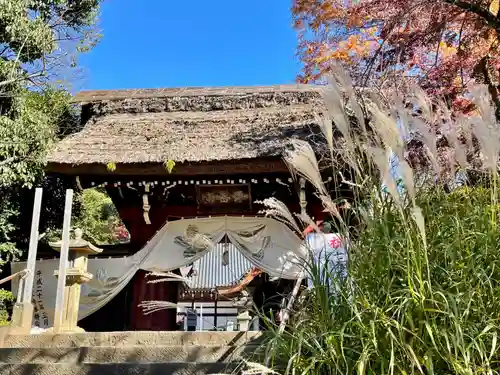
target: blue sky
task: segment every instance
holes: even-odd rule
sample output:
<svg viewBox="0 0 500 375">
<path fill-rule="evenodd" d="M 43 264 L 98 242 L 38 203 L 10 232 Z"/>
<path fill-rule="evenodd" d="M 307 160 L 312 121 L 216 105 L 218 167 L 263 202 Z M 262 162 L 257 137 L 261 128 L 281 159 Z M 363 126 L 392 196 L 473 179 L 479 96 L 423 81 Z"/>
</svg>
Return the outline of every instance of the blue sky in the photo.
<svg viewBox="0 0 500 375">
<path fill-rule="evenodd" d="M 292 0 L 217 0 L 213 1 L 201 0 L 105 0 L 102 6 L 100 27 L 104 35 L 98 46 L 80 59 L 80 64 L 84 69 L 84 77 L 78 85 L 80 89 L 102 89 L 198 86 L 258 85 L 293 83 L 301 67 L 295 54 L 297 41 L 295 32 L 292 28 L 290 7 Z"/>
</svg>

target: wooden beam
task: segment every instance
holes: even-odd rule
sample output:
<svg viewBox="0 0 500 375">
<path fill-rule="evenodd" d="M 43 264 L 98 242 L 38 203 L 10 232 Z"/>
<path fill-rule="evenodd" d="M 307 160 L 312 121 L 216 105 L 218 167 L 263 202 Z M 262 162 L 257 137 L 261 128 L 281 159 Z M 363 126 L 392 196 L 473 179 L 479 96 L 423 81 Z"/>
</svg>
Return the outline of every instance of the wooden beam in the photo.
<svg viewBox="0 0 500 375">
<path fill-rule="evenodd" d="M 82 164 L 78 165 L 51 163 L 47 164 L 46 171 L 49 173 L 55 173 L 67 175 L 73 175 L 86 176 L 90 175 L 101 176 L 166 176 L 176 176 L 183 175 L 187 176 L 204 175 L 240 174 L 281 173 L 288 173 L 289 169 L 281 158 L 270 158 L 266 159 L 252 159 L 214 162 L 192 163 L 178 163 L 170 174 L 166 169 L 162 163 L 142 163 L 116 164 L 116 169 L 112 172 L 108 170 L 105 164 Z"/>
</svg>

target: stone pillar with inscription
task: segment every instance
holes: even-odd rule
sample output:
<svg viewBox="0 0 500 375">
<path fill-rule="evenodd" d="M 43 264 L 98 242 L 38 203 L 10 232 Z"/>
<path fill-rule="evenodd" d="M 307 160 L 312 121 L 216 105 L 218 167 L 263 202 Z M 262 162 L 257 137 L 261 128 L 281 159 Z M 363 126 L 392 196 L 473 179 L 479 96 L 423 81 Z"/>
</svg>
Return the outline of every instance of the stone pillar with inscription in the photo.
<svg viewBox="0 0 500 375">
<path fill-rule="evenodd" d="M 82 231 L 79 229 L 75 229 L 75 238 L 70 240 L 69 247 L 69 264 L 66 273 L 66 280 L 64 294 L 64 300 L 63 317 L 61 327 L 54 327 L 54 332 L 83 332 L 83 329 L 77 326 L 80 299 L 81 285 L 91 280 L 93 276 L 91 273 L 87 272 L 88 256 L 94 254 L 99 254 L 103 250 L 96 247 L 89 242 L 82 239 Z M 60 251 L 62 245 L 62 241 L 49 244 L 55 251 Z M 58 270 L 53 273 L 58 277 Z"/>
</svg>

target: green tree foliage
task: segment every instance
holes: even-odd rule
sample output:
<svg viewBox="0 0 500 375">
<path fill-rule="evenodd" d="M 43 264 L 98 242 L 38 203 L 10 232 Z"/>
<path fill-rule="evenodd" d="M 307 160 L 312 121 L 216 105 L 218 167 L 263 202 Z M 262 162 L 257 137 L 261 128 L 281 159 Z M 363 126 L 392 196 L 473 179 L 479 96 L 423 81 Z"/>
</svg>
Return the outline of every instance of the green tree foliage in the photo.
<svg viewBox="0 0 500 375">
<path fill-rule="evenodd" d="M 81 211 L 79 215 L 74 218 L 73 227 L 78 227 L 84 230 L 84 236 L 90 241 L 95 244 L 112 244 L 120 241 L 121 239 L 118 233 L 122 224 L 117 211 L 110 197 L 103 191 L 95 188 L 93 189 L 85 189 L 79 197 L 81 207 Z"/>
<path fill-rule="evenodd" d="M 11 109 L 12 115 L 0 116 L 0 194 L 3 198 L 0 202 L 0 255 L 3 261 L 8 261 L 20 255 L 20 250 L 26 242 L 26 233 L 29 233 L 29 222 L 23 227 L 21 211 L 26 210 L 26 219 L 31 220 L 32 201 L 32 190 L 27 189 L 42 182 L 46 154 L 57 137 L 63 123 L 68 124 L 73 115 L 69 104 L 70 94 L 60 90 L 48 89 L 42 92 L 31 92 L 27 90 L 16 98 Z M 63 188 L 60 183 L 53 188 Z M 57 207 L 61 204 L 53 202 Z"/>
<path fill-rule="evenodd" d="M 47 152 L 58 137 L 70 131 L 77 122 L 77 117 L 69 102 L 70 96 L 61 86 L 55 87 L 54 83 L 61 71 L 70 68 L 74 63 L 74 53 L 86 50 L 94 45 L 98 36 L 94 31 L 100 0 L 0 0 L 0 197 L 0 255 L 3 261 L 11 260 L 19 255 L 26 242 L 26 229 L 29 225 L 33 192 L 26 189 L 44 183 L 43 171 Z M 61 198 L 65 181 L 51 178 L 51 184 L 45 183 L 52 190 L 45 193 L 44 206 L 50 201 L 56 200 L 50 209 L 42 211 L 42 227 L 51 225 L 55 214 L 61 213 Z"/>
<path fill-rule="evenodd" d="M 14 105 L 10 110 L 10 115 L 0 116 L 0 156 L 1 160 L 0 165 L 0 186 L 9 186 L 17 184 L 30 188 L 40 178 L 44 164 L 45 155 L 63 124 L 68 124 L 72 116 L 69 101 L 70 97 L 68 93 L 58 90 L 49 89 L 41 93 L 27 91 L 14 100 Z"/>
<path fill-rule="evenodd" d="M 10 291 L 4 289 L 0 289 L 0 327 L 8 325 L 10 323 L 9 318 L 9 309 L 11 308 L 14 301 L 14 297 Z"/>
<path fill-rule="evenodd" d="M 107 245 L 128 242 L 129 238 L 129 233 L 125 228 L 111 199 L 103 188 L 92 188 L 81 191 L 76 190 L 73 202 L 73 211 L 71 223 L 71 227 L 74 229 L 78 228 L 83 230 L 83 237 L 91 242 L 95 245 Z M 43 215 L 49 220 L 44 220 L 44 227 L 47 234 L 46 239 L 49 241 L 56 241 L 61 238 L 62 230 L 63 211 L 57 209 Z M 64 200 L 65 189 L 57 189 L 63 184 L 59 182 L 60 185 L 54 185 L 59 192 L 62 200 Z M 28 230 L 28 220 L 25 225 Z M 53 183 L 53 181 L 47 181 L 47 183 Z"/>
<path fill-rule="evenodd" d="M 4 326 L 9 324 L 9 315 L 8 311 L 13 303 L 14 302 L 14 298 L 13 294 L 9 291 L 2 289 L 0 289 L 0 326 Z"/>
<path fill-rule="evenodd" d="M 95 44 L 98 36 L 95 32 L 95 23 L 100 1 L 96 0 L 0 0 L 0 85 L 4 87 L 6 92 L 11 92 L 16 89 L 16 84 L 29 82 L 34 83 L 45 77 L 56 66 L 62 54 L 58 50 L 63 50 L 67 55 L 75 51 L 84 51 Z"/>
</svg>

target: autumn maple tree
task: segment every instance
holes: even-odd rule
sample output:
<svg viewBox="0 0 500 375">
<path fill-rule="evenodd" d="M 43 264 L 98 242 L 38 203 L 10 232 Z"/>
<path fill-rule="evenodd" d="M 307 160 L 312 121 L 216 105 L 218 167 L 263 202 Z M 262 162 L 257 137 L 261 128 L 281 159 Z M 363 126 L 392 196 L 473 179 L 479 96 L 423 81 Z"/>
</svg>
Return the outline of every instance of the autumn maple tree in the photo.
<svg viewBox="0 0 500 375">
<path fill-rule="evenodd" d="M 444 98 L 457 110 L 466 112 L 471 108 L 468 88 L 474 83 L 487 83 L 491 97 L 497 108 L 497 118 L 500 118 L 499 76 L 500 60 L 499 32 L 500 28 L 499 5 L 498 0 L 294 0 L 292 9 L 296 27 L 299 31 L 299 55 L 304 64 L 300 82 L 314 82 L 330 69 L 332 61 L 340 61 L 348 68 L 358 86 L 392 86 L 398 89 L 404 89 L 406 83 L 417 83 L 430 94 Z"/>
</svg>

